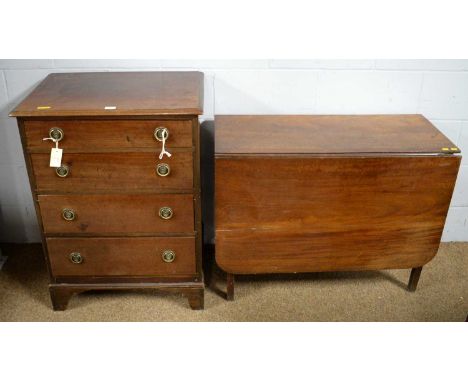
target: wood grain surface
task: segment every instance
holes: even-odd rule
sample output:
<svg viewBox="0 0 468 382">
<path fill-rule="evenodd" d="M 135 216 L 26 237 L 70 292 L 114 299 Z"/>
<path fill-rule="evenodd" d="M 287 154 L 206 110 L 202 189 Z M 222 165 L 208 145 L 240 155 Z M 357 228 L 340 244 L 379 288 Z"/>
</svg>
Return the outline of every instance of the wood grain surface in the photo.
<svg viewBox="0 0 468 382">
<path fill-rule="evenodd" d="M 195 248 L 195 239 L 191 237 L 180 237 L 176 238 L 166 237 L 157 238 L 146 237 L 144 238 L 47 238 L 47 242 L 51 264 L 52 272 L 56 277 L 65 276 L 157 276 L 184 275 L 192 275 L 196 272 L 194 252 Z M 162 260 L 162 253 L 165 249 L 175 251 L 175 258 L 173 262 L 167 263 Z M 80 264 L 71 263 L 69 256 L 73 252 L 80 253 L 84 261 Z"/>
<path fill-rule="evenodd" d="M 170 135 L 166 141 L 168 150 L 175 147 L 192 147 L 192 123 L 191 119 L 181 120 L 136 120 L 31 120 L 25 121 L 25 130 L 29 151 L 36 151 L 50 152 L 50 148 L 55 146 L 52 141 L 43 141 L 43 138 L 49 137 L 49 130 L 54 127 L 61 128 L 64 133 L 64 137 L 59 143 L 59 147 L 65 151 L 74 150 L 83 152 L 108 150 L 113 149 L 118 151 L 127 149 L 150 148 L 156 152 L 161 149 L 161 142 L 155 139 L 154 134 L 155 128 L 164 127 L 168 129 Z"/>
<path fill-rule="evenodd" d="M 14 117 L 99 116 L 111 117 L 116 116 L 169 115 L 198 115 L 203 113 L 203 73 L 198 72 L 84 72 L 82 73 L 54 73 L 47 76 L 9 115 Z"/>
<path fill-rule="evenodd" d="M 165 194 L 115 195 L 109 194 L 107 195 L 39 195 L 38 198 L 45 234 L 65 234 L 78 233 L 82 234 L 103 233 L 117 233 L 121 234 L 130 233 L 168 233 L 172 232 L 187 233 L 194 233 L 194 200 L 192 194 Z M 165 220 L 158 216 L 160 207 L 170 207 L 173 211 L 173 218 Z M 77 217 L 72 221 L 68 221 L 62 218 L 62 209 L 72 209 Z"/>
<path fill-rule="evenodd" d="M 253 154 L 257 155 L 266 154 L 326 154 L 373 153 L 377 155 L 383 155 L 387 153 L 437 153 L 444 152 L 442 148 L 455 149 L 450 152 L 459 152 L 458 148 L 421 115 L 281 115 L 265 116 L 240 115 L 236 116 L 215 116 L 215 152 L 217 156 L 235 154 Z"/>
<path fill-rule="evenodd" d="M 460 156 L 422 156 L 358 157 L 266 157 L 217 158 L 215 165 L 215 181 L 216 261 L 223 270 L 234 274 L 250 273 L 301 272 L 343 270 L 353 270 L 418 267 L 428 262 L 437 252 L 460 161 Z"/>
<path fill-rule="evenodd" d="M 54 168 L 49 167 L 50 154 L 32 154 L 31 157 L 33 170 L 36 181 L 37 191 L 42 193 L 50 191 L 57 192 L 78 192 L 82 193 L 111 190 L 115 192 L 130 191 L 152 191 L 182 189 L 189 190 L 193 189 L 193 151 L 173 152 L 170 158 L 165 157 L 161 160 L 157 159 L 159 152 L 149 153 L 142 152 L 116 153 L 87 153 L 75 154 L 64 151 L 61 163 L 69 166 L 70 174 L 64 178 L 57 176 Z M 157 175 L 156 169 L 157 163 L 167 163 L 170 167 L 170 175 L 163 177 Z"/>
</svg>

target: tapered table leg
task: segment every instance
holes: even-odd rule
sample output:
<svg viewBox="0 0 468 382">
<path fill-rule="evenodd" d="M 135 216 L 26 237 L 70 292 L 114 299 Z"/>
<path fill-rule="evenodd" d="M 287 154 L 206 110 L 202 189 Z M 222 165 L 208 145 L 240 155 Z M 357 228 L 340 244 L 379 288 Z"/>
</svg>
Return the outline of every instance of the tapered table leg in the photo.
<svg viewBox="0 0 468 382">
<path fill-rule="evenodd" d="M 416 268 L 412 268 L 408 284 L 408 291 L 413 292 L 416 290 L 417 286 L 421 273 L 423 267 L 418 267 Z"/>
<path fill-rule="evenodd" d="M 226 299 L 229 301 L 233 301 L 234 299 L 234 274 L 227 273 L 227 292 Z"/>
</svg>

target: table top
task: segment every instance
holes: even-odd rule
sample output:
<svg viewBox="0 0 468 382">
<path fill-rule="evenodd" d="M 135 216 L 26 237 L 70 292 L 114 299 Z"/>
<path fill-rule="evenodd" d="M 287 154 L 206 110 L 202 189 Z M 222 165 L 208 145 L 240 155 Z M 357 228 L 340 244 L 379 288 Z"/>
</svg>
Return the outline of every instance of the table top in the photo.
<svg viewBox="0 0 468 382">
<path fill-rule="evenodd" d="M 49 74 L 9 115 L 13 117 L 49 117 L 72 116 L 140 116 L 163 115 L 198 115 L 203 113 L 203 72 L 103 72 L 59 73 Z"/>
<path fill-rule="evenodd" d="M 461 152 L 457 147 L 425 118 L 421 115 L 221 115 L 217 115 L 215 119 L 215 152 L 217 156 L 248 155 L 307 154 L 428 154 L 451 154 Z"/>
</svg>

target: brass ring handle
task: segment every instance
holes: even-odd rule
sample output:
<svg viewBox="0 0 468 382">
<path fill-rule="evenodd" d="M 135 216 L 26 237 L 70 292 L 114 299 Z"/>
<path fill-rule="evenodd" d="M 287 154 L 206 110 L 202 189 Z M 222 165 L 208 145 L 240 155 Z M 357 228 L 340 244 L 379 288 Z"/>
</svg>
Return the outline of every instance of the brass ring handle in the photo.
<svg viewBox="0 0 468 382">
<path fill-rule="evenodd" d="M 158 141 L 162 141 L 164 136 L 166 140 L 168 139 L 169 135 L 169 131 L 167 128 L 163 127 L 157 127 L 154 132 L 154 136 Z"/>
<path fill-rule="evenodd" d="M 67 177 L 69 174 L 69 167 L 67 165 L 63 165 L 61 166 L 56 168 L 55 171 L 57 176 L 62 177 Z"/>
<path fill-rule="evenodd" d="M 164 163 L 161 163 L 157 165 L 156 171 L 159 176 L 164 177 L 169 175 L 170 173 L 170 167 L 168 164 Z"/>
<path fill-rule="evenodd" d="M 49 130 L 49 137 L 58 141 L 62 140 L 64 136 L 64 131 L 60 128 L 56 127 L 54 127 Z"/>
<path fill-rule="evenodd" d="M 69 256 L 70 261 L 75 264 L 81 264 L 83 262 L 83 258 L 79 252 L 71 252 Z"/>
<path fill-rule="evenodd" d="M 75 220 L 76 216 L 76 215 L 75 211 L 71 209 L 66 208 L 62 210 L 62 215 L 63 219 L 68 220 L 66 221 L 71 221 Z"/>
<path fill-rule="evenodd" d="M 162 254 L 162 258 L 164 262 L 169 263 L 173 262 L 175 259 L 175 252 L 171 250 L 164 250 Z"/>
<path fill-rule="evenodd" d="M 173 210 L 169 207 L 161 207 L 159 210 L 159 215 L 162 219 L 167 220 L 171 219 L 173 215 Z"/>
</svg>

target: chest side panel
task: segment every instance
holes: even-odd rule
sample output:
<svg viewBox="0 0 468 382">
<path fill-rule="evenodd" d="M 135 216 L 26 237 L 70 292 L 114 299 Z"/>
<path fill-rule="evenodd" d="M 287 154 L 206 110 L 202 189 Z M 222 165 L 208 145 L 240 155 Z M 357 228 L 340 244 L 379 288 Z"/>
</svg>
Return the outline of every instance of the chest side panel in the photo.
<svg viewBox="0 0 468 382">
<path fill-rule="evenodd" d="M 224 270 L 235 273 L 302 272 L 335 270 L 401 268 L 420 266 L 428 262 L 437 252 L 460 161 L 460 157 L 444 156 L 334 157 L 218 157 L 215 166 L 216 230 L 217 262 Z"/>
</svg>

